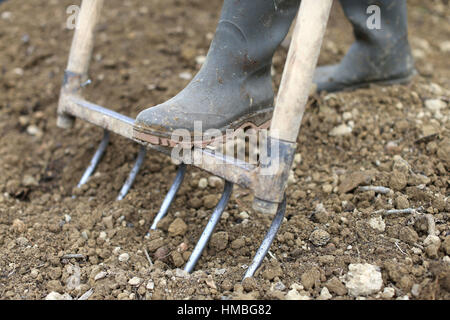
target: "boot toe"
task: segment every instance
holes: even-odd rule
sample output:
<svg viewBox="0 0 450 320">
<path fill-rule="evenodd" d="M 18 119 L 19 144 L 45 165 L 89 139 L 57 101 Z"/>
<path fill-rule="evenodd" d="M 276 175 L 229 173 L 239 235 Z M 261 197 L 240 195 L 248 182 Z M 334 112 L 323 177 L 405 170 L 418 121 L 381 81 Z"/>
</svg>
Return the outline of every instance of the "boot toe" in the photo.
<svg viewBox="0 0 450 320">
<path fill-rule="evenodd" d="M 317 68 L 314 75 L 313 81 L 317 86 L 317 91 L 324 91 L 331 92 L 340 90 L 342 87 L 338 80 L 338 76 L 337 72 L 338 66 L 336 65 L 331 65 L 327 66 L 322 66 Z"/>
</svg>

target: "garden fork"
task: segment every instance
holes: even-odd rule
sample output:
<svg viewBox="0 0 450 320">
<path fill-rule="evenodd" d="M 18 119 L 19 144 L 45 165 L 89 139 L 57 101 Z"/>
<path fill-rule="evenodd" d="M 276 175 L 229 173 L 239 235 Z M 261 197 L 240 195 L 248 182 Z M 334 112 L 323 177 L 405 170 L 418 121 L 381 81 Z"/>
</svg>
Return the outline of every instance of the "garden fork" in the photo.
<svg viewBox="0 0 450 320">
<path fill-rule="evenodd" d="M 192 157 L 203 161 L 193 163 L 197 167 L 225 179 L 224 191 L 189 259 L 185 267 L 185 271 L 192 272 L 211 236 L 230 198 L 234 183 L 252 191 L 254 195 L 253 208 L 258 212 L 275 214 L 273 221 L 251 264 L 245 272 L 244 279 L 253 276 L 262 263 L 283 221 L 286 208 L 285 191 L 296 148 L 296 143 L 312 83 L 313 75 L 316 67 L 333 0 L 302 0 L 297 19 L 271 123 L 269 136 L 268 161 L 256 165 L 214 152 L 206 148 L 193 146 Z M 133 136 L 133 119 L 83 99 L 81 90 L 88 79 L 88 71 L 94 44 L 94 29 L 99 19 L 104 0 L 83 0 L 72 45 L 59 101 L 57 123 L 59 127 L 67 129 L 73 127 L 76 117 L 104 128 L 104 136 L 90 164 L 77 186 L 85 184 L 94 171 L 109 143 L 110 131 L 142 145 L 135 164 L 117 199 L 121 200 L 125 197 L 132 185 L 144 160 L 147 148 L 173 156 L 171 152 L 172 146 L 157 146 L 145 143 Z M 175 179 L 150 229 L 155 230 L 159 221 L 165 216 L 183 181 L 187 167 L 183 158 L 175 159 L 180 163 Z M 276 152 L 270 148 L 271 144 L 277 146 Z M 270 175 L 265 174 L 266 170 L 272 170 Z"/>
</svg>

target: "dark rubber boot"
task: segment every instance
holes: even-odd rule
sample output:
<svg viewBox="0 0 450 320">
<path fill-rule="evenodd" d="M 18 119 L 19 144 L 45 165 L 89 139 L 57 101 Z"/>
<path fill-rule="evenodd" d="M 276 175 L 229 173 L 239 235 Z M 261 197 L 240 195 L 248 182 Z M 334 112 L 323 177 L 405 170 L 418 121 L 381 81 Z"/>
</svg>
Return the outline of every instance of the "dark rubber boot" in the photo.
<svg viewBox="0 0 450 320">
<path fill-rule="evenodd" d="M 346 15 L 352 24 L 356 40 L 342 61 L 338 65 L 318 67 L 314 79 L 319 91 L 325 91 L 329 92 L 366 87 L 372 83 L 379 84 L 400 84 L 409 82 L 415 73 L 414 64 L 408 40 L 407 27 L 407 7 L 406 0 L 340 0 Z M 369 29 L 367 23 L 371 14 L 367 14 L 367 8 L 372 5 L 377 5 L 381 10 L 381 29 Z"/>
<path fill-rule="evenodd" d="M 176 129 L 187 129 L 192 133 L 194 129 L 194 121 L 200 121 L 203 132 L 209 129 L 218 129 L 223 132 L 229 128 L 236 129 L 249 122 L 259 127 L 270 121 L 274 98 L 271 75 L 272 59 L 276 49 L 285 37 L 298 10 L 300 0 L 225 0 L 215 36 L 208 53 L 206 61 L 197 75 L 177 96 L 164 103 L 145 110 L 138 115 L 134 127 L 134 134 L 137 139 L 149 141 L 149 135 L 167 137 Z"/>
</svg>

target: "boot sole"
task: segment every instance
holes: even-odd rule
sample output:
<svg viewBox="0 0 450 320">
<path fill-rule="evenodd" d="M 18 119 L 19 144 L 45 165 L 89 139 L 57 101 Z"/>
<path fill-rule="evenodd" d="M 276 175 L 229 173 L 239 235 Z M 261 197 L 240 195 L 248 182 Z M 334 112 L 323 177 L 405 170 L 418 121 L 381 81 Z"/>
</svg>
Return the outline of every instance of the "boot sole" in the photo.
<svg viewBox="0 0 450 320">
<path fill-rule="evenodd" d="M 222 136 L 211 139 L 207 139 L 199 141 L 194 141 L 194 133 L 191 133 L 191 137 L 190 142 L 183 142 L 172 140 L 171 136 L 172 132 L 164 131 L 160 128 L 154 128 L 150 126 L 136 125 L 133 128 L 133 138 L 136 140 L 153 145 L 173 148 L 180 144 L 184 148 L 192 148 L 194 145 L 198 147 L 205 148 L 214 143 L 223 143 L 229 139 L 233 139 L 238 129 L 246 130 L 250 129 L 259 130 L 269 129 L 273 111 L 273 107 L 250 114 L 246 115 L 234 121 L 230 124 L 221 128 L 216 128 L 222 132 Z M 227 134 L 226 131 L 230 129 L 234 131 L 232 134 Z"/>
<path fill-rule="evenodd" d="M 415 71 L 410 75 L 406 77 L 390 79 L 388 80 L 379 80 L 364 82 L 348 86 L 342 89 L 338 89 L 327 91 L 330 92 L 349 91 L 353 91 L 359 89 L 365 88 L 369 88 L 372 85 L 385 86 L 398 85 L 407 84 L 411 82 L 413 78 L 417 75 L 417 71 Z"/>
</svg>

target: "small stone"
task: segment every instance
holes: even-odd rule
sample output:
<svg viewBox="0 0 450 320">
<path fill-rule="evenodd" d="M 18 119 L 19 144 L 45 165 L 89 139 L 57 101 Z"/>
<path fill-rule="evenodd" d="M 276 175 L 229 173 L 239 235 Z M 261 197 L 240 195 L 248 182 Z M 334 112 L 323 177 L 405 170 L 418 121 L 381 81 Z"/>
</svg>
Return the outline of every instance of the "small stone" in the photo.
<svg viewBox="0 0 450 320">
<path fill-rule="evenodd" d="M 39 137 L 43 135 L 42 131 L 35 125 L 29 125 L 26 130 L 28 134 L 32 136 L 36 136 Z"/>
<path fill-rule="evenodd" d="M 297 290 L 293 289 L 286 294 L 285 299 L 288 300 L 310 300 L 310 297 L 309 297 L 305 295 L 301 295 Z"/>
<path fill-rule="evenodd" d="M 18 233 L 24 233 L 27 229 L 25 224 L 22 220 L 18 219 L 15 219 L 13 222 L 11 227 L 13 231 L 17 232 Z"/>
<path fill-rule="evenodd" d="M 381 294 L 381 298 L 386 299 L 390 299 L 394 297 L 395 295 L 395 289 L 390 287 L 385 287 L 382 293 Z"/>
<path fill-rule="evenodd" d="M 163 262 L 167 261 L 168 257 L 170 254 L 169 249 L 165 246 L 158 248 L 155 253 L 154 256 L 156 260 L 163 261 Z"/>
<path fill-rule="evenodd" d="M 39 274 L 39 270 L 37 269 L 32 269 L 30 272 L 31 277 L 34 279 L 35 279 L 37 278 Z"/>
<path fill-rule="evenodd" d="M 177 218 L 171 223 L 168 229 L 169 232 L 172 237 L 179 236 L 179 235 L 183 236 L 187 231 L 187 226 L 185 222 L 180 218 Z"/>
<path fill-rule="evenodd" d="M 339 296 L 343 296 L 347 294 L 348 291 L 344 284 L 336 277 L 333 277 L 333 278 L 327 281 L 325 285 L 328 289 L 331 292 Z"/>
<path fill-rule="evenodd" d="M 29 243 L 28 239 L 27 239 L 24 237 L 19 237 L 15 240 L 17 244 L 17 245 L 22 246 L 24 247 L 28 245 Z"/>
<path fill-rule="evenodd" d="M 202 56 L 197 56 L 195 59 L 196 63 L 200 65 L 203 65 L 204 64 L 206 60 L 206 56 L 200 55 Z"/>
<path fill-rule="evenodd" d="M 143 280 L 141 278 L 137 277 L 134 277 L 128 281 L 128 285 L 129 284 L 132 286 L 139 286 L 142 282 Z"/>
<path fill-rule="evenodd" d="M 226 220 L 229 218 L 230 214 L 226 211 L 224 211 L 221 217 L 221 219 Z"/>
<path fill-rule="evenodd" d="M 345 277 L 345 284 L 347 288 L 350 295 L 354 297 L 367 296 L 378 292 L 381 290 L 383 283 L 381 272 L 377 266 L 365 263 L 367 264 L 349 264 L 349 271 Z"/>
<path fill-rule="evenodd" d="M 393 171 L 397 171 L 402 173 L 406 175 L 408 175 L 410 170 L 411 170 L 411 167 L 408 162 L 398 155 L 397 155 L 393 157 L 394 162 L 393 167 Z"/>
<path fill-rule="evenodd" d="M 390 176 L 389 184 L 390 188 L 391 188 L 397 191 L 401 191 L 402 190 L 406 187 L 407 183 L 407 178 L 405 174 L 399 171 L 393 171 Z"/>
<path fill-rule="evenodd" d="M 326 231 L 321 229 L 317 229 L 311 233 L 309 240 L 316 246 L 322 246 L 326 245 L 329 242 L 330 238 L 330 234 Z"/>
<path fill-rule="evenodd" d="M 220 187 L 224 184 L 223 179 L 220 178 L 216 176 L 212 176 L 208 177 L 208 183 L 210 186 L 215 188 Z"/>
<path fill-rule="evenodd" d="M 411 289 L 411 293 L 414 297 L 418 298 L 420 294 L 421 289 L 419 284 L 414 284 Z"/>
<path fill-rule="evenodd" d="M 64 289 L 63 288 L 59 280 L 51 280 L 47 282 L 47 289 L 50 291 L 60 292 Z"/>
<path fill-rule="evenodd" d="M 430 245 L 425 248 L 425 252 L 428 257 L 432 259 L 434 259 L 438 258 L 438 256 L 439 246 L 435 245 Z"/>
<path fill-rule="evenodd" d="M 95 275 L 94 280 L 95 281 L 101 280 L 102 279 L 106 277 L 107 276 L 107 272 L 103 271 L 99 272 L 99 273 Z"/>
<path fill-rule="evenodd" d="M 66 293 L 64 294 L 63 295 L 57 292 L 51 291 L 45 298 L 45 300 L 72 300 L 72 297 Z"/>
<path fill-rule="evenodd" d="M 183 72 L 179 74 L 179 78 L 183 79 L 184 80 L 191 80 L 192 78 L 192 74 L 188 72 Z"/>
<path fill-rule="evenodd" d="M 244 211 L 240 213 L 239 216 L 241 219 L 249 219 L 249 214 L 246 212 Z"/>
<path fill-rule="evenodd" d="M 128 261 L 130 257 L 128 253 L 123 253 L 119 255 L 118 260 L 121 262 L 126 262 Z"/>
<path fill-rule="evenodd" d="M 444 41 L 439 44 L 439 46 L 440 50 L 444 53 L 450 53 L 450 41 Z"/>
<path fill-rule="evenodd" d="M 164 241 L 163 238 L 160 238 L 152 240 L 148 243 L 147 247 L 150 252 L 154 252 L 158 249 L 164 245 Z"/>
<path fill-rule="evenodd" d="M 25 175 L 22 180 L 22 184 L 26 187 L 38 186 L 39 184 L 38 182 L 33 176 L 29 175 Z"/>
<path fill-rule="evenodd" d="M 298 165 L 301 164 L 302 160 L 302 155 L 299 153 L 298 153 L 294 155 L 294 164 Z"/>
<path fill-rule="evenodd" d="M 379 217 L 371 218 L 368 223 L 371 228 L 380 232 L 384 232 L 386 226 L 384 221 L 382 217 L 381 216 L 377 216 Z"/>
<path fill-rule="evenodd" d="M 198 183 L 198 187 L 201 189 L 206 189 L 208 185 L 208 180 L 205 178 L 201 178 Z"/>
<path fill-rule="evenodd" d="M 72 219 L 70 215 L 66 214 L 64 215 L 64 219 L 66 223 L 70 223 L 71 219 Z"/>
<path fill-rule="evenodd" d="M 241 238 L 239 238 L 232 241 L 231 245 L 232 249 L 239 249 L 245 246 L 245 239 Z"/>
<path fill-rule="evenodd" d="M 397 209 L 404 209 L 409 208 L 409 201 L 407 196 L 405 195 L 399 195 L 395 200 L 395 205 Z"/>
<path fill-rule="evenodd" d="M 182 269 L 177 268 L 175 271 L 175 276 L 179 278 L 189 278 L 189 276 L 190 276 L 188 272 Z"/>
<path fill-rule="evenodd" d="M 448 255 L 450 255 L 450 236 L 446 236 L 442 244 L 442 246 L 444 250 L 447 254 Z"/>
<path fill-rule="evenodd" d="M 353 118 L 353 114 L 350 112 L 344 112 L 342 116 L 344 121 L 347 121 L 352 119 Z"/>
<path fill-rule="evenodd" d="M 440 238 L 438 236 L 434 235 L 428 235 L 423 242 L 425 246 L 435 245 L 436 246 L 440 246 L 441 244 Z"/>
<path fill-rule="evenodd" d="M 184 260 L 181 253 L 175 250 L 171 252 L 171 257 L 173 262 L 175 266 L 175 267 L 179 268 L 180 267 L 184 264 Z"/>
<path fill-rule="evenodd" d="M 371 179 L 371 175 L 368 173 L 362 171 L 358 171 L 350 174 L 346 175 L 343 177 L 339 186 L 339 192 L 342 194 L 352 191 L 360 185 L 369 183 Z"/>
<path fill-rule="evenodd" d="M 243 279 L 242 283 L 244 290 L 248 292 L 252 291 L 257 288 L 257 284 L 255 279 L 250 277 Z"/>
<path fill-rule="evenodd" d="M 316 268 L 312 268 L 301 275 L 301 282 L 305 289 L 308 290 L 318 286 L 320 283 L 321 274 L 319 269 Z"/>
<path fill-rule="evenodd" d="M 205 281 L 206 285 L 212 289 L 216 290 L 217 288 L 217 287 L 214 280 L 213 281 L 212 277 L 208 277 Z"/>
<path fill-rule="evenodd" d="M 342 136 L 347 135 L 352 133 L 352 128 L 346 124 L 342 124 L 332 129 L 329 133 L 330 136 Z"/>
<path fill-rule="evenodd" d="M 203 206 L 207 209 L 211 209 L 215 207 L 217 203 L 217 199 L 216 195 L 212 194 L 211 195 L 207 195 L 203 197 Z"/>
<path fill-rule="evenodd" d="M 450 139 L 446 138 L 441 141 L 438 146 L 437 152 L 436 154 L 439 159 L 443 161 L 450 162 Z"/>
<path fill-rule="evenodd" d="M 327 223 L 330 217 L 330 215 L 326 210 L 322 203 L 320 203 L 316 206 L 315 211 L 313 217 L 314 220 L 319 223 L 323 224 Z"/>
<path fill-rule="evenodd" d="M 217 251 L 220 251 L 225 250 L 228 244 L 229 236 L 227 232 L 217 232 L 212 235 L 209 244 L 209 246 Z"/>
<path fill-rule="evenodd" d="M 101 240 L 105 241 L 107 239 L 107 235 L 106 232 L 102 231 L 102 233 L 101 231 L 98 238 Z"/>
<path fill-rule="evenodd" d="M 333 297 L 332 296 L 327 288 L 328 287 L 323 287 L 321 291 L 319 297 L 316 299 L 321 300 L 329 300 Z"/>
<path fill-rule="evenodd" d="M 443 101 L 439 99 L 429 99 L 431 100 L 426 100 L 425 103 L 426 108 L 433 112 L 438 112 L 442 109 L 445 109 L 447 106 L 446 102 Z"/>
<path fill-rule="evenodd" d="M 417 242 L 419 238 L 419 237 L 416 231 L 410 227 L 406 227 L 406 226 L 400 229 L 399 235 L 399 239 L 406 243 L 411 244 L 413 244 Z"/>
<path fill-rule="evenodd" d="M 151 280 L 149 280 L 146 286 L 146 289 L 149 290 L 153 290 L 155 286 L 154 282 Z"/>
<path fill-rule="evenodd" d="M 273 289 L 281 291 L 283 291 L 287 288 L 286 287 L 281 281 L 279 281 L 273 285 Z"/>
<path fill-rule="evenodd" d="M 105 217 L 101 220 L 103 220 L 103 223 L 107 229 L 113 229 L 114 225 L 113 220 L 113 216 L 107 216 L 109 217 Z"/>
<path fill-rule="evenodd" d="M 324 184 L 322 188 L 323 192 L 328 193 L 328 194 L 332 192 L 333 190 L 333 186 L 330 184 Z"/>
</svg>

